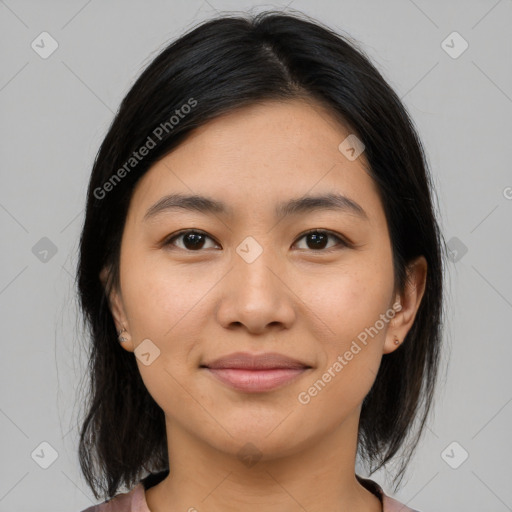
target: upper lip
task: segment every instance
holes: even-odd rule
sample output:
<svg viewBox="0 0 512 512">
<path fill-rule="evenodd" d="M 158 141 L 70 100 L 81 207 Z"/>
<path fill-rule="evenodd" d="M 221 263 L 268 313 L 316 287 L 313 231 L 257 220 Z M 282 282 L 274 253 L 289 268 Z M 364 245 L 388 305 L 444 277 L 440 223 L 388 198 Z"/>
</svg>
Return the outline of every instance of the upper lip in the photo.
<svg viewBox="0 0 512 512">
<path fill-rule="evenodd" d="M 278 353 L 271 353 L 253 354 L 241 352 L 237 352 L 224 356 L 206 364 L 200 366 L 212 369 L 247 369 L 254 370 L 277 369 L 291 369 L 310 368 L 310 366 L 297 360 Z"/>
</svg>

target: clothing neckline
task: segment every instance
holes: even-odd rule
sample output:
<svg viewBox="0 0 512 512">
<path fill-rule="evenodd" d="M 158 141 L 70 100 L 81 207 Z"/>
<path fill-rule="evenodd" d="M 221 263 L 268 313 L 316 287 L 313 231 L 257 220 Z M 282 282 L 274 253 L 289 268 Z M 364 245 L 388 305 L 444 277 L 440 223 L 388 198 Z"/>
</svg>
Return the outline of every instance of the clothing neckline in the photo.
<svg viewBox="0 0 512 512">
<path fill-rule="evenodd" d="M 145 491 L 158 484 L 166 478 L 169 474 L 169 469 L 167 469 L 157 473 L 151 473 L 147 476 L 141 480 L 143 486 Z M 383 495 L 383 491 L 381 487 L 374 481 L 370 479 L 362 477 L 356 474 L 356 478 L 359 482 L 364 487 L 375 495 L 382 503 Z"/>
<path fill-rule="evenodd" d="M 371 479 L 362 477 L 356 474 L 357 481 L 366 489 L 376 496 L 380 501 L 382 510 L 385 512 L 392 512 L 395 510 L 399 510 L 402 512 L 415 512 L 408 508 L 389 496 L 385 494 L 382 488 L 378 483 Z M 151 473 L 140 481 L 134 490 L 134 494 L 139 495 L 139 500 L 143 505 L 140 510 L 143 512 L 150 512 L 146 502 L 146 491 L 158 484 L 169 475 L 169 469 L 167 469 L 156 473 Z"/>
</svg>

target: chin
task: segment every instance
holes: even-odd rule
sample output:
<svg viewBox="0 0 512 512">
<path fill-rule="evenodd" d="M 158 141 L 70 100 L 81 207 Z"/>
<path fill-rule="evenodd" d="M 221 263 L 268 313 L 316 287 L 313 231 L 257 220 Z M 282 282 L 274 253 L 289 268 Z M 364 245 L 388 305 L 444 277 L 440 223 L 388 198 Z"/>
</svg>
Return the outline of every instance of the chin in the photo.
<svg viewBox="0 0 512 512">
<path fill-rule="evenodd" d="M 224 424 L 226 429 L 231 435 L 226 434 L 203 440 L 211 446 L 227 455 L 238 458 L 244 463 L 245 459 L 262 461 L 270 461 L 294 454 L 304 448 L 304 444 L 307 443 L 307 433 L 301 431 L 302 437 L 297 437 L 298 427 L 291 430 L 288 424 L 285 428 L 279 421 L 270 423 L 264 422 L 234 425 Z"/>
</svg>

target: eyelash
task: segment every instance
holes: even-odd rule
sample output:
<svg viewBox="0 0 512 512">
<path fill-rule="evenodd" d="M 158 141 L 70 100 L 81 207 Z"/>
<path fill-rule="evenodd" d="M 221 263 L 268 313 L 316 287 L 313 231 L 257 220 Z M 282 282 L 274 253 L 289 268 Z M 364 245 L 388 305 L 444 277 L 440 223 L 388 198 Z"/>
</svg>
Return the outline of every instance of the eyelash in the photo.
<svg viewBox="0 0 512 512">
<path fill-rule="evenodd" d="M 353 246 L 348 242 L 333 232 L 328 230 L 318 229 L 311 229 L 301 234 L 295 243 L 310 234 L 324 234 L 337 240 L 338 243 L 334 246 L 327 249 L 320 249 L 316 250 L 312 249 L 305 249 L 312 252 L 319 253 L 329 253 L 332 251 Z M 163 244 L 165 246 L 173 246 L 173 241 L 187 234 L 194 233 L 203 235 L 212 240 L 215 240 L 202 230 L 191 229 L 187 229 L 174 234 L 169 238 L 166 239 Z M 195 251 L 193 250 L 184 249 L 175 246 L 175 248 L 191 253 L 196 252 L 200 252 L 203 250 L 201 249 Z"/>
</svg>

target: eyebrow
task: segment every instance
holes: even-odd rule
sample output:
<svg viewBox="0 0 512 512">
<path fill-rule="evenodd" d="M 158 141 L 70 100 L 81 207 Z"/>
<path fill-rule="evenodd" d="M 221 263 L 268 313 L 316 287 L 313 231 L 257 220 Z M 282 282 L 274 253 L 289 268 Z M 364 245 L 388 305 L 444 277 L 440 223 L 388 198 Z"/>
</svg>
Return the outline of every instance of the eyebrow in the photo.
<svg viewBox="0 0 512 512">
<path fill-rule="evenodd" d="M 366 212 L 360 205 L 353 200 L 343 195 L 335 193 L 321 194 L 323 195 L 306 196 L 289 200 L 276 205 L 274 214 L 278 218 L 282 218 L 288 216 L 302 214 L 320 210 L 329 210 L 354 214 L 364 219 L 368 219 Z M 194 194 L 190 195 L 175 193 L 163 197 L 150 207 L 146 212 L 142 221 L 147 221 L 164 212 L 180 210 L 195 211 L 205 214 L 212 213 L 233 216 L 233 210 L 222 202 L 208 197 Z"/>
</svg>

